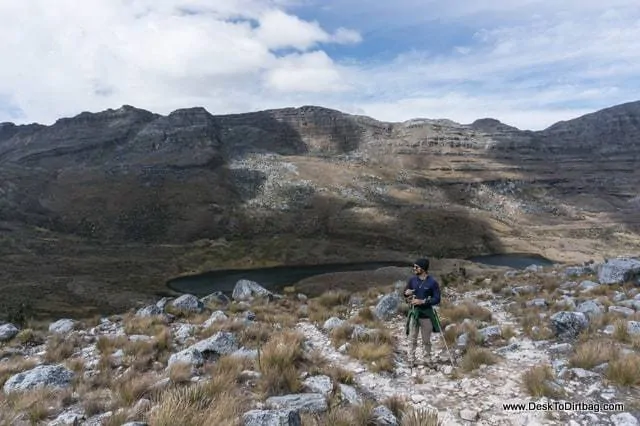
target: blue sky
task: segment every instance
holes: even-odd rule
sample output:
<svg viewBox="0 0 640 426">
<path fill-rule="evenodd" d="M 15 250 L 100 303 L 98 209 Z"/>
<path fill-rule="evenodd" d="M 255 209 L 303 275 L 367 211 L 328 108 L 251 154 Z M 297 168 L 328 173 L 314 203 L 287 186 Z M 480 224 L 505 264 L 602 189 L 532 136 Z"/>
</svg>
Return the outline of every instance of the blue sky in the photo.
<svg viewBox="0 0 640 426">
<path fill-rule="evenodd" d="M 640 99 L 640 8 L 635 0 L 563 0 L 497 0 L 482 2 L 470 0 L 397 0 L 390 2 L 367 0 L 95 0 L 88 2 L 36 0 L 0 1 L 0 58 L 0 121 L 53 123 L 57 118 L 129 104 L 163 114 L 179 108 L 202 106 L 215 115 L 314 104 L 388 121 L 401 121 L 416 118 L 446 118 L 463 123 L 490 116 L 520 128 L 535 130 L 612 105 Z"/>
</svg>

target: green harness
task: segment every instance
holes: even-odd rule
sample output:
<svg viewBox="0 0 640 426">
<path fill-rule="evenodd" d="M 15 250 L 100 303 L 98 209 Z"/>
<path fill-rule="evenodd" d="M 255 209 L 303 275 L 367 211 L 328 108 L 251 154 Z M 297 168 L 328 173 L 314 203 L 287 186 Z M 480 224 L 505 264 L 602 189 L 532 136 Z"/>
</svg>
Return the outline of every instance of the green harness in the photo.
<svg viewBox="0 0 640 426">
<path fill-rule="evenodd" d="M 408 337 L 410 330 L 410 325 L 413 320 L 414 326 L 419 327 L 419 318 L 427 317 L 431 320 L 432 328 L 432 332 L 437 333 L 441 333 L 440 323 L 437 314 L 431 306 L 428 306 L 421 309 L 414 305 L 411 308 L 408 313 L 407 318 L 405 329 L 406 334 Z"/>
</svg>

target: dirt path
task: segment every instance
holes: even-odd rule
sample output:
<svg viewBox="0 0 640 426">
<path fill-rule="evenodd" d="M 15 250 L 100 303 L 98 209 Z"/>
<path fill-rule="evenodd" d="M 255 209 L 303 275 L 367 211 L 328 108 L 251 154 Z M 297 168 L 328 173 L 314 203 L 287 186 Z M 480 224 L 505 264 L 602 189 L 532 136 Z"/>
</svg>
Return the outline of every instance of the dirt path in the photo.
<svg viewBox="0 0 640 426">
<path fill-rule="evenodd" d="M 399 352 L 395 372 L 383 374 L 370 372 L 363 363 L 339 352 L 332 346 L 328 336 L 311 323 L 305 322 L 299 324 L 297 328 L 304 333 L 315 348 L 319 349 L 329 361 L 353 372 L 359 389 L 379 401 L 395 395 L 407 397 L 416 407 L 438 409 L 444 425 L 476 424 L 481 425 L 511 425 L 566 424 L 563 422 L 547 418 L 543 412 L 515 412 L 503 410 L 503 403 L 523 403 L 531 400 L 521 386 L 520 374 L 531 366 L 550 361 L 547 353 L 530 340 L 525 338 L 518 338 L 517 343 L 501 351 L 502 360 L 495 365 L 481 367 L 472 374 L 459 379 L 448 376 L 441 371 L 418 369 L 416 377 L 412 377 L 406 362 L 407 341 L 404 331 L 405 323 L 403 318 L 399 317 L 387 323 L 400 342 Z M 499 299 L 478 303 L 490 310 L 500 325 L 511 325 L 517 332 L 521 332 L 517 323 L 504 308 L 504 301 Z M 441 337 L 437 335 L 432 338 L 434 354 L 442 359 L 449 359 Z"/>
</svg>

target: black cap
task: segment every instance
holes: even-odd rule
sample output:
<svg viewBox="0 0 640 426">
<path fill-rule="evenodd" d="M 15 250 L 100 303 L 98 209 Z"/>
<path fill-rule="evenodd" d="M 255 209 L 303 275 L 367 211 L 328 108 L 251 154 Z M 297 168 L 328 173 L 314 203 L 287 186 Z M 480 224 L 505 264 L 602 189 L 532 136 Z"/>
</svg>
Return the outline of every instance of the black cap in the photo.
<svg viewBox="0 0 640 426">
<path fill-rule="evenodd" d="M 426 271 L 429 269 L 429 260 L 425 258 L 422 258 L 415 261 L 414 264 L 418 266 L 422 269 Z"/>
</svg>

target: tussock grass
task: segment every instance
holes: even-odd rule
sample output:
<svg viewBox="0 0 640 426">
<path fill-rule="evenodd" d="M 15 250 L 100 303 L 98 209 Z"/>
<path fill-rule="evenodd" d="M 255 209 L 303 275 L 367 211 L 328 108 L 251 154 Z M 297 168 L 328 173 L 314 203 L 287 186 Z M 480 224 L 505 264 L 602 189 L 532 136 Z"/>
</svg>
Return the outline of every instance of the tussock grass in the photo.
<svg viewBox="0 0 640 426">
<path fill-rule="evenodd" d="M 394 347 L 387 343 L 365 342 L 355 342 L 350 345 L 348 351 L 349 355 L 366 363 L 373 372 L 393 371 L 394 367 Z"/>
<path fill-rule="evenodd" d="M 347 304 L 351 295 L 352 294 L 344 290 L 333 290 L 325 293 L 314 299 L 313 300 L 318 302 L 322 307 L 328 308 L 333 308 L 339 306 L 343 306 Z"/>
<path fill-rule="evenodd" d="M 555 376 L 551 367 L 552 366 L 546 365 L 541 365 L 535 366 L 526 371 L 522 376 L 523 383 L 529 394 L 535 397 L 544 397 L 557 398 L 561 396 L 560 389 L 552 384 L 553 380 L 555 380 Z"/>
<path fill-rule="evenodd" d="M 448 324 L 457 323 L 461 323 L 464 319 L 468 319 L 487 322 L 491 321 L 492 317 L 491 311 L 485 308 L 480 306 L 473 302 L 468 300 L 465 300 L 460 303 L 453 305 L 443 303 L 439 311 L 440 318 L 442 327 L 446 327 Z"/>
<path fill-rule="evenodd" d="M 14 418 L 21 413 L 25 415 L 30 424 L 38 424 L 50 416 L 68 406 L 74 402 L 71 396 L 71 391 L 67 390 L 62 390 L 42 389 L 43 388 L 25 392 L 13 393 L 7 396 L 4 403 L 0 403 L 0 421 L 5 415 L 10 418 Z"/>
<path fill-rule="evenodd" d="M 409 411 L 405 412 L 400 421 L 400 426 L 440 426 L 444 423 L 439 417 L 438 412 L 434 410 L 424 409 L 420 409 L 414 408 Z"/>
<path fill-rule="evenodd" d="M 472 346 L 465 353 L 460 362 L 460 365 L 463 370 L 467 372 L 470 372 L 477 369 L 482 365 L 492 365 L 498 362 L 497 356 L 493 354 L 490 350 L 484 348 Z"/>
<path fill-rule="evenodd" d="M 397 395 L 389 397 L 381 403 L 386 406 L 398 419 L 402 418 L 403 414 L 407 409 L 409 405 L 407 399 Z"/>
<path fill-rule="evenodd" d="M 44 358 L 47 363 L 57 363 L 62 362 L 71 357 L 75 352 L 77 348 L 81 345 L 81 341 L 78 335 L 74 334 L 65 336 L 57 334 L 50 336 L 47 342 L 47 349 Z"/>
<path fill-rule="evenodd" d="M 9 359 L 8 361 L 0 363 L 0 387 L 2 387 L 7 380 L 14 375 L 30 369 L 36 366 L 37 362 L 34 360 L 26 360 L 21 357 L 17 356 Z"/>
<path fill-rule="evenodd" d="M 127 335 L 145 335 L 152 336 L 157 334 L 166 328 L 166 322 L 162 316 L 138 317 L 133 314 L 128 314 L 122 319 L 124 330 Z"/>
<path fill-rule="evenodd" d="M 263 346 L 260 358 L 259 368 L 262 375 L 258 383 L 258 387 L 266 396 L 277 395 L 282 395 L 292 393 L 297 393 L 302 387 L 298 371 L 298 367 L 302 365 L 305 359 L 302 345 L 305 337 L 300 333 L 289 331 L 285 331 L 273 335 L 271 339 Z"/>
<path fill-rule="evenodd" d="M 640 386 L 640 356 L 636 353 L 631 353 L 619 357 L 610 361 L 605 374 L 606 378 L 613 383 L 622 386 Z"/>
<path fill-rule="evenodd" d="M 569 365 L 572 367 L 587 369 L 591 369 L 596 366 L 610 361 L 617 358 L 619 354 L 619 348 L 611 341 L 607 339 L 596 340 L 586 341 L 578 345 L 569 360 Z"/>
<path fill-rule="evenodd" d="M 239 426 L 241 417 L 249 403 L 246 397 L 234 389 L 222 390 L 212 386 L 206 382 L 197 384 L 169 389 L 160 395 L 157 406 L 149 416 L 149 423 L 155 426 L 199 426 L 220 425 Z"/>
<path fill-rule="evenodd" d="M 46 343 L 46 335 L 44 332 L 30 328 L 20 330 L 13 340 L 13 341 L 25 346 L 29 346 L 31 347 L 40 345 Z"/>
<path fill-rule="evenodd" d="M 127 344 L 128 340 L 126 336 L 109 337 L 105 336 L 100 336 L 96 344 L 96 349 L 103 355 L 108 356 L 112 354 L 117 350 L 123 348 Z"/>
<path fill-rule="evenodd" d="M 115 395 L 120 406 L 125 407 L 129 407 L 148 394 L 150 386 L 156 382 L 156 378 L 145 374 L 145 376 L 133 373 L 128 374 L 123 376 L 114 381 L 111 388 Z"/>
<path fill-rule="evenodd" d="M 169 377 L 171 381 L 175 384 L 181 384 L 188 383 L 192 376 L 192 366 L 187 363 L 173 363 L 169 368 Z"/>
</svg>

